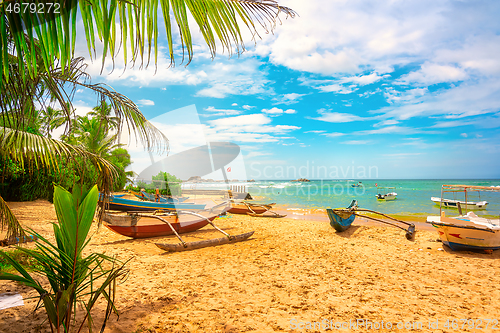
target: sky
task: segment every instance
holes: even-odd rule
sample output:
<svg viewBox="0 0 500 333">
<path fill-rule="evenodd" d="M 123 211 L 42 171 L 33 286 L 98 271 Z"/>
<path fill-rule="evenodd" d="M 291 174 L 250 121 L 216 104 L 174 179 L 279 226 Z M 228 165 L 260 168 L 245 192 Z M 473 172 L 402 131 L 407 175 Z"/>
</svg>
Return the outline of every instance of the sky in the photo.
<svg viewBox="0 0 500 333">
<path fill-rule="evenodd" d="M 170 60 L 161 51 L 157 66 L 125 68 L 120 62 L 107 61 L 101 75 L 101 57 L 90 63 L 84 35 L 77 39 L 77 53 L 89 60 L 88 72 L 92 77 L 92 83 L 103 82 L 133 100 L 145 115 L 170 139 L 170 156 L 209 141 L 227 141 L 240 145 L 241 153 L 231 170 L 230 178 L 249 179 L 292 179 L 303 177 L 314 179 L 487 179 L 500 179 L 500 20 L 500 1 L 393 0 L 373 1 L 290 0 L 278 2 L 295 10 L 298 15 L 293 19 L 282 16 L 272 35 L 262 30 L 255 44 L 246 33 L 246 52 L 238 56 L 220 52 L 213 59 L 194 28 L 194 59 L 187 67 L 177 57 L 175 68 L 169 68 Z M 128 148 L 134 162 L 131 168 L 139 174 L 148 164 L 165 156 L 150 157 L 142 147 L 132 143 Z M 97 97 L 88 91 L 78 89 L 73 103 L 81 113 L 97 104 Z"/>
</svg>

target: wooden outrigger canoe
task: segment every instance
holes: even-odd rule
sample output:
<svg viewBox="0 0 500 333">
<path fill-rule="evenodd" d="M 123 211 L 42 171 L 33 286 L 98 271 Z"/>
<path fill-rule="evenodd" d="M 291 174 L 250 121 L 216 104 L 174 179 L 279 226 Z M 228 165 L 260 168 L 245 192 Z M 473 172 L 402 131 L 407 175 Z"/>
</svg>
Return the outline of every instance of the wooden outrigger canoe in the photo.
<svg viewBox="0 0 500 333">
<path fill-rule="evenodd" d="M 374 211 L 366 209 L 362 209 L 358 208 L 357 201 L 353 200 L 349 206 L 345 209 L 327 209 L 327 213 L 329 217 L 331 226 L 335 228 L 337 232 L 341 232 L 346 230 L 350 227 L 354 220 L 356 216 L 362 217 L 371 220 L 382 223 L 391 225 L 406 231 L 405 237 L 409 240 L 414 239 L 416 230 L 414 224 L 397 219 L 379 212 Z M 407 229 L 397 224 L 387 221 L 376 218 L 371 216 L 360 214 L 357 212 L 367 212 L 377 214 L 396 222 L 407 225 L 408 227 Z"/>
<path fill-rule="evenodd" d="M 357 206 L 357 201 L 353 200 L 349 206 L 345 209 L 346 211 L 327 209 L 327 213 L 330 220 L 330 224 L 336 231 L 341 232 L 346 230 L 350 227 L 353 222 L 355 218 L 355 214 L 353 212 L 353 208 Z"/>
<path fill-rule="evenodd" d="M 231 202 L 231 208 L 227 211 L 230 213 L 237 214 L 241 214 L 260 217 L 275 217 L 279 218 L 287 216 L 286 215 L 282 215 L 272 211 L 271 210 L 276 203 L 266 204 L 260 204 L 250 203 L 246 201 L 238 202 Z"/>
<path fill-rule="evenodd" d="M 135 238 L 144 238 L 173 235 L 174 233 L 168 222 L 178 234 L 183 233 L 192 232 L 204 227 L 217 217 L 217 215 L 206 217 L 200 217 L 189 215 L 179 217 L 178 213 L 174 213 L 159 215 L 150 215 L 138 213 L 127 215 L 119 215 L 106 213 L 103 217 L 106 227 L 115 232 L 124 236 Z"/>
<path fill-rule="evenodd" d="M 146 214 L 139 212 L 123 214 L 104 214 L 104 219 L 106 227 L 119 234 L 134 238 L 142 238 L 160 236 L 176 235 L 180 242 L 179 244 L 155 244 L 160 248 L 166 251 L 175 252 L 191 250 L 209 246 L 212 246 L 243 241 L 252 236 L 254 232 L 250 232 L 232 236 L 217 227 L 213 222 L 214 219 L 227 211 L 229 207 L 229 203 L 225 202 L 197 213 L 189 211 L 178 211 L 174 213 Z M 195 231 L 207 225 L 211 225 L 218 231 L 224 234 L 226 238 L 221 238 L 204 241 L 185 243 L 179 234 Z M 155 224 L 152 220 L 156 220 Z"/>
</svg>

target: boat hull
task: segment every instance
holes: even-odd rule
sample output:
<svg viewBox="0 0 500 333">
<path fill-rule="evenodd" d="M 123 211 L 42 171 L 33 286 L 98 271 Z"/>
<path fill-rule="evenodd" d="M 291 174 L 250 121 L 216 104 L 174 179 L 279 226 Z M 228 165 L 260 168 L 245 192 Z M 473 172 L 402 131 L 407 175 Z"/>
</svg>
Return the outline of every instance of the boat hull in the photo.
<svg viewBox="0 0 500 333">
<path fill-rule="evenodd" d="M 151 224 L 141 225 L 141 224 L 130 226 L 122 226 L 109 224 L 105 224 L 106 227 L 115 232 L 121 235 L 133 238 L 148 238 L 153 237 L 166 236 L 174 234 L 172 230 L 168 224 L 164 223 L 160 224 Z M 203 218 L 191 218 L 185 221 L 179 220 L 175 221 L 175 216 L 166 218 L 171 224 L 177 233 L 181 234 L 195 231 L 207 225 L 208 223 L 207 219 Z M 210 221 L 214 220 L 216 216 L 208 217 Z"/>
<path fill-rule="evenodd" d="M 460 204 L 461 208 L 465 209 L 465 206 L 467 206 L 467 209 L 475 209 L 477 210 L 482 209 L 486 209 L 488 202 L 484 201 L 476 202 L 467 202 L 457 200 L 443 199 L 441 204 L 445 207 L 457 208 L 458 206 L 458 201 Z M 432 201 L 438 205 L 440 204 L 441 198 L 435 197 L 431 197 L 431 201 Z"/>
<path fill-rule="evenodd" d="M 376 196 L 378 200 L 387 201 L 395 200 L 397 196 L 397 194 L 395 193 L 388 193 L 384 195 L 380 194 L 379 194 Z"/>
<path fill-rule="evenodd" d="M 333 211 L 332 209 L 327 209 L 327 213 L 329 217 L 330 221 L 330 225 L 338 232 L 342 232 L 346 230 L 350 227 L 353 222 L 355 218 L 355 214 L 351 214 L 350 216 L 341 216 Z"/>
<path fill-rule="evenodd" d="M 261 205 L 264 207 L 258 206 L 253 206 L 251 207 L 253 211 L 253 213 L 249 208 L 249 207 L 243 204 L 237 204 L 233 203 L 232 202 L 231 207 L 228 211 L 229 213 L 236 214 L 241 214 L 246 215 L 249 213 L 262 214 L 266 212 L 271 209 L 272 209 L 272 205 Z"/>
<path fill-rule="evenodd" d="M 437 217 L 428 217 L 427 222 L 431 223 L 437 230 L 441 241 L 455 251 L 472 250 L 493 250 L 500 249 L 500 228 L 494 226 L 490 227 L 480 225 L 476 226 L 468 220 L 465 224 L 461 225 L 460 219 L 456 219 L 448 218 L 445 223 L 441 221 L 440 217 L 436 216 Z"/>
<path fill-rule="evenodd" d="M 125 199 L 118 197 L 111 197 L 109 201 L 109 210 L 128 211 L 141 211 L 164 210 L 201 210 L 205 208 L 204 204 L 178 203 L 158 203 L 146 201 L 140 201 Z"/>
</svg>

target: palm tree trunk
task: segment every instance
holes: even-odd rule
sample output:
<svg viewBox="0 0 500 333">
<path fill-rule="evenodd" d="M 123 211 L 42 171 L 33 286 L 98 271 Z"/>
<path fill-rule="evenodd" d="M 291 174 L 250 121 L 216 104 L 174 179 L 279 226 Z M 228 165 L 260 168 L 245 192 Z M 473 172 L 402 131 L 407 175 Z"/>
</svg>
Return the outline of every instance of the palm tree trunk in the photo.
<svg viewBox="0 0 500 333">
<path fill-rule="evenodd" d="M 13 237 L 24 237 L 25 233 L 19 222 L 15 216 L 12 212 L 7 204 L 4 200 L 0 194 L 0 225 L 2 232 L 6 227 L 7 231 L 6 239 L 9 239 Z"/>
</svg>

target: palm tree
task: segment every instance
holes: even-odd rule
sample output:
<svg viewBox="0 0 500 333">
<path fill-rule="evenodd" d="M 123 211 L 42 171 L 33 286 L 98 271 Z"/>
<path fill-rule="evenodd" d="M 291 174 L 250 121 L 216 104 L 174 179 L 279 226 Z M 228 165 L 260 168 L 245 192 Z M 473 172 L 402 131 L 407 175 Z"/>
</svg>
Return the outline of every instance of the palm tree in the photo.
<svg viewBox="0 0 500 333">
<path fill-rule="evenodd" d="M 174 26 L 178 27 L 183 58 L 187 55 L 187 64 L 192 60 L 193 46 L 189 22 L 191 16 L 209 48 L 212 56 L 216 55 L 217 42 L 231 54 L 235 48 L 238 54 L 245 49 L 239 25 L 245 25 L 254 36 L 259 36 L 255 24 L 259 23 L 266 32 L 272 31 L 281 11 L 292 18 L 295 14 L 293 10 L 279 5 L 273 0 L 127 0 L 100 1 L 96 0 L 54 0 L 60 7 L 60 13 L 50 12 L 44 0 L 33 0 L 45 9 L 34 13 L 29 10 L 21 11 L 15 9 L 14 2 L 6 1 L 0 3 L 0 61 L 2 65 L 0 72 L 0 118 L 4 119 L 0 130 L 0 157 L 14 161 L 33 170 L 39 167 L 57 168 L 57 156 L 70 159 L 81 156 L 90 161 L 101 171 L 100 188 L 108 192 L 115 170 L 108 162 L 96 155 L 66 143 L 26 132 L 24 119 L 35 116 L 35 104 L 45 105 L 47 94 L 61 107 L 68 124 L 72 122 L 71 105 L 72 94 L 78 86 L 93 90 L 104 100 L 109 102 L 116 117 L 120 119 L 119 134 L 125 122 L 148 150 L 156 147 L 160 152 L 168 148 L 168 142 L 165 136 L 150 124 L 131 100 L 101 84 L 89 84 L 82 58 L 73 58 L 77 33 L 77 10 L 81 13 L 90 57 L 96 57 L 96 35 L 103 46 L 103 63 L 108 56 L 114 61 L 119 48 L 123 47 L 124 61 L 149 65 L 153 53 L 155 64 L 158 56 L 158 4 L 163 15 L 171 64 L 174 65 Z M 17 221 L 0 196 L 0 226 L 7 226 L 11 235 L 21 230 Z M 13 116 L 17 121 L 5 122 Z M 115 29 L 118 20 L 121 29 Z M 66 126 L 67 135 L 71 126 Z M 68 94 L 68 86 L 73 88 Z"/>
<path fill-rule="evenodd" d="M 109 155 L 110 151 L 120 146 L 120 144 L 113 144 L 116 140 L 116 134 L 114 135 L 108 134 L 109 132 L 102 123 L 100 118 L 94 117 L 89 118 L 88 115 L 84 117 L 78 117 L 78 126 L 75 130 L 76 137 L 75 139 L 79 146 L 87 151 L 95 154 L 98 156 L 105 158 Z"/>
<path fill-rule="evenodd" d="M 112 111 L 111 105 L 108 104 L 105 100 L 101 100 L 100 105 L 94 107 L 92 111 L 88 113 L 89 116 L 96 117 L 103 126 L 103 131 L 107 132 L 111 129 L 118 129 L 120 124 L 120 118 L 111 115 Z"/>
<path fill-rule="evenodd" d="M 56 109 L 50 106 L 46 106 L 48 107 L 40 109 L 43 134 L 50 138 L 52 137 L 51 132 L 55 129 L 61 126 L 66 122 L 66 118 L 62 109 Z"/>
</svg>

